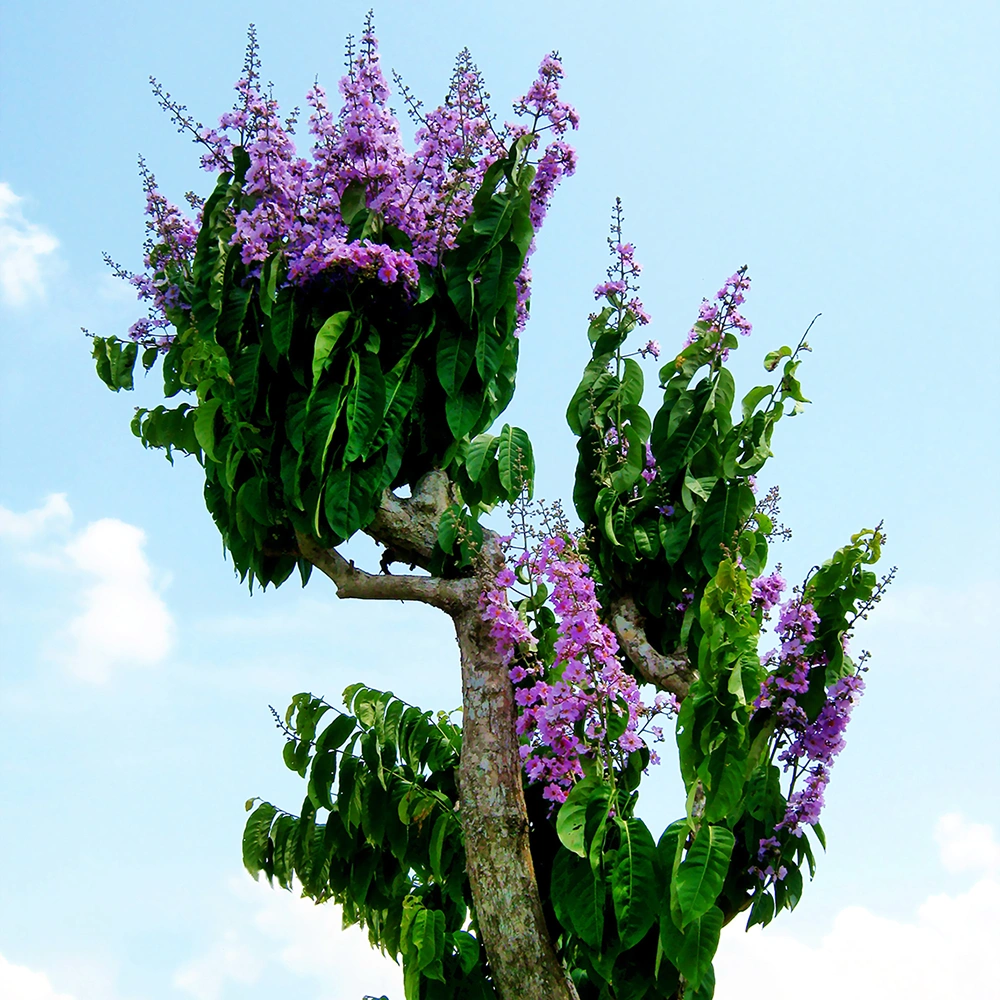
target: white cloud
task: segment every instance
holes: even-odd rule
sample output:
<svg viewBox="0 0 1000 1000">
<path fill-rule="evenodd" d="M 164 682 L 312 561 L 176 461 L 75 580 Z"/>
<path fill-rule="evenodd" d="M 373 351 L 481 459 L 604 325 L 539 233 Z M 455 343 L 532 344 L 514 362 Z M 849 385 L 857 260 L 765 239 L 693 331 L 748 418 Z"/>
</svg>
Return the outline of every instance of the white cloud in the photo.
<svg viewBox="0 0 1000 1000">
<path fill-rule="evenodd" d="M 25 304 L 30 297 L 45 295 L 40 264 L 40 258 L 53 252 L 59 244 L 57 239 L 41 227 L 25 219 L 19 206 L 22 199 L 16 195 L 7 183 L 0 182 L 0 301 L 17 306 Z"/>
<path fill-rule="evenodd" d="M 174 620 L 154 585 L 152 570 L 143 551 L 146 535 L 140 528 L 112 518 L 97 520 L 66 542 L 66 529 L 74 517 L 65 494 L 51 494 L 39 508 L 18 514 L 0 505 L 0 539 L 16 544 L 20 561 L 76 582 L 79 611 L 61 631 L 56 629 L 49 652 L 80 678 L 94 682 L 107 682 L 114 667 L 151 666 L 163 660 L 172 648 Z M 53 603 L 65 608 L 69 601 L 53 596 Z"/>
<path fill-rule="evenodd" d="M 955 895 L 944 893 L 927 897 L 911 920 L 902 921 L 881 917 L 858 905 L 843 909 L 817 947 L 804 944 L 781 931 L 783 918 L 762 932 L 758 926 L 747 933 L 735 925 L 725 931 L 717 960 L 717 996 L 739 995 L 742 1000 L 792 1000 L 807 992 L 812 1000 L 840 1000 L 847 995 L 857 1000 L 879 1000 L 886 996 L 905 997 L 909 1000 L 937 1000 L 942 997 L 993 997 L 1000 978 L 1000 955 L 995 945 L 1000 936 L 1000 882 L 989 872 L 966 891 Z M 996 866 L 997 844 L 991 829 L 953 815 L 942 818 L 936 831 L 945 866 L 988 871 Z"/>
<path fill-rule="evenodd" d="M 949 872 L 977 871 L 995 874 L 1000 870 L 1000 847 L 990 825 L 970 823 L 961 814 L 951 813 L 941 817 L 935 828 L 935 839 L 940 846 L 942 863 Z"/>
<path fill-rule="evenodd" d="M 263 965 L 259 957 L 249 945 L 239 939 L 235 931 L 228 931 L 212 947 L 208 952 L 178 969 L 173 978 L 173 986 L 200 1000 L 218 1000 L 228 980 L 250 986 L 259 979 Z"/>
<path fill-rule="evenodd" d="M 116 519 L 94 521 L 66 547 L 66 552 L 75 567 L 93 579 L 82 595 L 83 611 L 71 621 L 67 632 L 71 645 L 64 655 L 67 665 L 78 677 L 95 682 L 106 682 L 114 666 L 148 666 L 162 661 L 170 650 L 173 638 L 173 620 L 165 604 L 153 586 L 151 570 L 144 553 L 145 533 L 139 528 Z"/>
<path fill-rule="evenodd" d="M 173 978 L 174 986 L 199 1000 L 220 1000 L 227 995 L 227 983 L 254 984 L 269 966 L 308 982 L 307 994 L 315 1000 L 355 1000 L 365 995 L 402 996 L 402 968 L 370 946 L 366 933 L 356 926 L 343 928 L 341 908 L 329 902 L 319 906 L 298 895 L 240 878 L 231 883 L 230 890 L 240 905 L 227 928 L 204 954 L 179 968 Z"/>
<path fill-rule="evenodd" d="M 0 955 L 0 996 L 12 1000 L 75 1000 L 70 994 L 57 992 L 46 975 L 23 966 L 13 964 Z"/>
<path fill-rule="evenodd" d="M 72 519 L 72 513 L 64 493 L 50 494 L 40 507 L 19 515 L 0 504 L 0 538 L 21 543 L 31 541 L 45 532 L 55 523 L 68 524 Z"/>
</svg>

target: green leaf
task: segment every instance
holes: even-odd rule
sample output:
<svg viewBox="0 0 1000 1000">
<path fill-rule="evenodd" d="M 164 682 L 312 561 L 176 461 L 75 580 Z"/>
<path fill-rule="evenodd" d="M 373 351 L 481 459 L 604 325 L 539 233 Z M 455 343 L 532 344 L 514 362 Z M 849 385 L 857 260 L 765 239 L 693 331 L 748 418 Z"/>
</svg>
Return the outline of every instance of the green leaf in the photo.
<svg viewBox="0 0 1000 1000">
<path fill-rule="evenodd" d="M 349 227 L 354 223 L 367 208 L 366 199 L 367 192 L 366 187 L 361 181 L 353 181 L 345 188 L 340 201 L 340 211 L 343 222 Z"/>
<path fill-rule="evenodd" d="M 439 381 L 449 399 L 458 395 L 473 362 L 475 351 L 475 340 L 462 332 L 446 327 L 441 333 L 436 358 L 436 370 Z"/>
<path fill-rule="evenodd" d="M 349 539 L 358 530 L 366 526 L 371 519 L 373 502 L 380 489 L 382 466 L 375 458 L 371 462 L 353 464 L 344 469 L 332 471 L 328 478 L 325 491 L 324 511 L 331 530 L 342 539 Z"/>
<path fill-rule="evenodd" d="M 441 867 L 442 861 L 442 853 L 445 840 L 452 822 L 446 814 L 440 814 L 435 822 L 428 847 L 428 856 L 432 872 L 439 882 L 444 880 Z"/>
<path fill-rule="evenodd" d="M 271 341 L 278 354 L 284 356 L 288 355 L 291 344 L 295 316 L 294 295 L 290 287 L 279 290 L 271 310 L 271 323 L 270 327 Z"/>
<path fill-rule="evenodd" d="M 761 891 L 756 897 L 751 907 L 747 925 L 747 929 L 758 923 L 765 927 L 773 918 L 775 910 L 773 897 L 767 892 Z"/>
<path fill-rule="evenodd" d="M 500 434 L 497 453 L 498 470 L 501 483 L 507 492 L 508 499 L 513 500 L 519 495 L 526 482 L 529 486 L 529 494 L 531 480 L 533 473 L 533 458 L 532 447 L 527 434 L 522 429 L 505 424 Z"/>
<path fill-rule="evenodd" d="M 317 753 L 313 759 L 308 786 L 308 794 L 316 807 L 330 810 L 334 808 L 331 796 L 331 786 L 336 774 L 338 755 L 336 751 L 329 750 L 322 753 Z"/>
<path fill-rule="evenodd" d="M 676 883 L 677 899 L 682 915 L 682 922 L 685 926 L 703 915 L 713 907 L 722 889 L 735 841 L 733 834 L 726 828 L 705 823 L 701 826 L 684 860 L 677 871 Z"/>
<path fill-rule="evenodd" d="M 117 388 L 123 388 L 127 390 L 133 390 L 133 370 L 137 355 L 137 344 L 133 342 L 125 343 L 114 341 L 111 353 L 111 369 L 113 379 Z"/>
<path fill-rule="evenodd" d="M 682 932 L 677 928 L 667 913 L 660 919 L 660 942 L 666 956 L 688 981 L 691 990 L 697 990 L 711 969 L 712 960 L 717 950 L 724 916 L 721 909 L 713 905 L 705 913 L 688 924 Z"/>
<path fill-rule="evenodd" d="M 316 742 L 316 754 L 338 749 L 344 744 L 356 728 L 356 721 L 353 716 L 340 714 L 323 731 Z"/>
<path fill-rule="evenodd" d="M 459 439 L 470 432 L 476 425 L 483 410 L 484 400 L 481 393 L 467 392 L 462 392 L 457 395 L 447 399 L 445 405 L 445 412 L 448 425 L 454 436 Z"/>
<path fill-rule="evenodd" d="M 692 517 L 689 512 L 676 510 L 670 518 L 664 516 L 660 518 L 658 526 L 661 543 L 665 559 L 672 565 L 679 560 L 685 549 L 692 533 Z"/>
<path fill-rule="evenodd" d="M 344 463 L 367 457 L 368 447 L 374 438 L 382 420 L 385 408 L 385 382 L 377 356 L 367 351 L 352 354 L 351 365 L 356 377 L 347 394 L 346 413 L 348 429 L 348 439 L 344 455 Z"/>
<path fill-rule="evenodd" d="M 215 453 L 216 436 L 215 431 L 215 417 L 217 412 L 222 405 L 222 399 L 214 398 L 200 404 L 195 411 L 194 426 L 195 435 L 199 445 L 212 460 L 219 461 Z"/>
<path fill-rule="evenodd" d="M 731 483 L 721 479 L 715 484 L 702 513 L 700 539 L 704 566 L 709 573 L 715 573 L 723 557 L 722 545 L 733 548 L 735 534 L 749 518 L 755 506 L 755 499 L 749 487 L 742 483 Z"/>
<path fill-rule="evenodd" d="M 243 862 L 247 870 L 255 879 L 264 866 L 267 850 L 268 836 L 272 821 L 277 812 L 276 808 L 268 802 L 262 802 L 248 818 L 244 830 L 242 847 L 243 851 Z"/>
<path fill-rule="evenodd" d="M 572 931 L 591 948 L 600 949 L 603 941 L 606 887 L 603 881 L 596 878 L 589 862 L 566 850 L 557 850 L 553 863 L 551 881 L 551 899 L 557 918 L 562 926 Z"/>
<path fill-rule="evenodd" d="M 791 356 L 792 352 L 788 346 L 784 346 L 777 350 L 769 352 L 764 359 L 764 366 L 767 371 L 774 371 L 780 362 L 782 358 Z"/>
<path fill-rule="evenodd" d="M 639 943 L 655 921 L 660 900 L 660 894 L 656 876 L 656 848 L 651 835 L 640 819 L 618 820 L 621 840 L 612 875 L 612 893 L 621 947 L 627 950 Z"/>
<path fill-rule="evenodd" d="M 748 421 L 759 402 L 770 395 L 773 391 L 773 386 L 758 386 L 748 392 L 744 397 L 742 401 L 742 416 L 744 421 Z"/>
<path fill-rule="evenodd" d="M 566 800 L 559 808 L 556 823 L 556 829 L 560 842 L 569 850 L 581 857 L 587 857 L 586 830 L 587 810 L 592 802 L 604 804 L 605 814 L 609 806 L 611 790 L 601 777 L 595 774 L 585 777 L 574 786 Z"/>
<path fill-rule="evenodd" d="M 474 438 L 470 443 L 466 454 L 465 467 L 468 475 L 472 482 L 478 482 L 483 471 L 484 464 L 494 458 L 498 445 L 498 440 L 493 434 L 483 433 Z"/>
<path fill-rule="evenodd" d="M 315 387 L 329 362 L 330 356 L 353 315 L 348 311 L 343 311 L 330 316 L 324 323 L 316 335 L 314 346 L 312 364 L 312 383 Z"/>
</svg>

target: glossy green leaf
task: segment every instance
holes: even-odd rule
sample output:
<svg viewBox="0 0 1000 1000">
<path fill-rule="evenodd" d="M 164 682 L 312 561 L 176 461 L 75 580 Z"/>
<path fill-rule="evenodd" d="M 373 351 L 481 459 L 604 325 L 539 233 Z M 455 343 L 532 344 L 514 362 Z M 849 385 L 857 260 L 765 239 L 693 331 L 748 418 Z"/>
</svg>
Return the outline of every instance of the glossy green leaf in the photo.
<svg viewBox="0 0 1000 1000">
<path fill-rule="evenodd" d="M 620 835 L 620 843 L 612 874 L 612 895 L 622 949 L 628 949 L 639 943 L 655 921 L 660 901 L 660 895 L 656 871 L 656 847 L 646 825 L 639 819 L 620 820 L 617 824 Z"/>
<path fill-rule="evenodd" d="M 452 398 L 458 395 L 474 360 L 476 341 L 464 331 L 457 331 L 449 327 L 441 331 L 436 358 L 436 370 L 439 381 L 447 396 Z"/>
<path fill-rule="evenodd" d="M 533 472 L 533 458 L 532 447 L 527 434 L 522 429 L 505 424 L 499 436 L 497 451 L 498 470 L 501 483 L 507 492 L 508 499 L 514 499 L 520 492 L 525 483 L 530 483 Z"/>
<path fill-rule="evenodd" d="M 219 460 L 215 453 L 216 436 L 215 431 L 215 417 L 222 404 L 222 399 L 215 398 L 202 403 L 196 408 L 194 429 L 198 443 L 208 456 L 215 461 Z"/>
<path fill-rule="evenodd" d="M 707 912 L 713 907 L 722 888 L 735 842 L 733 834 L 724 827 L 705 823 L 701 827 L 677 872 L 676 881 L 677 901 L 681 911 L 683 925 L 687 925 Z"/>
<path fill-rule="evenodd" d="M 352 355 L 353 383 L 349 386 L 346 403 L 346 417 L 348 429 L 348 440 L 345 448 L 344 463 L 350 463 L 367 456 L 369 445 L 375 436 L 383 417 L 386 402 L 385 382 L 377 357 L 366 350 Z"/>
<path fill-rule="evenodd" d="M 314 346 L 311 370 L 312 374 L 312 383 L 315 388 L 329 361 L 331 355 L 353 315 L 347 311 L 343 311 L 330 316 L 324 323 L 316 335 Z"/>
<path fill-rule="evenodd" d="M 249 816 L 246 823 L 243 836 L 243 863 L 247 870 L 255 879 L 264 866 L 268 837 L 272 821 L 277 812 L 274 806 L 267 802 L 263 802 Z"/>
<path fill-rule="evenodd" d="M 604 930 L 604 914 L 607 891 L 604 882 L 596 878 L 589 862 L 566 850 L 557 850 L 553 863 L 550 895 L 557 918 L 562 926 L 572 931 L 592 948 L 601 949 Z"/>
<path fill-rule="evenodd" d="M 590 775 L 579 781 L 570 792 L 566 800 L 559 808 L 556 821 L 556 829 L 560 842 L 569 850 L 581 857 L 587 857 L 587 845 L 585 841 L 585 833 L 588 808 L 592 802 L 600 802 L 605 810 L 609 807 L 611 789 L 599 775 Z"/>
<path fill-rule="evenodd" d="M 488 433 L 483 433 L 474 438 L 470 443 L 466 455 L 466 471 L 472 482 L 478 482 L 486 464 L 495 456 L 499 442 L 497 437 Z"/>
<path fill-rule="evenodd" d="M 682 930 L 678 929 L 667 913 L 660 919 L 660 942 L 666 956 L 688 981 L 691 990 L 697 990 L 711 968 L 712 960 L 717 950 L 724 916 L 720 908 L 713 905 L 700 916 L 692 921 Z"/>
</svg>

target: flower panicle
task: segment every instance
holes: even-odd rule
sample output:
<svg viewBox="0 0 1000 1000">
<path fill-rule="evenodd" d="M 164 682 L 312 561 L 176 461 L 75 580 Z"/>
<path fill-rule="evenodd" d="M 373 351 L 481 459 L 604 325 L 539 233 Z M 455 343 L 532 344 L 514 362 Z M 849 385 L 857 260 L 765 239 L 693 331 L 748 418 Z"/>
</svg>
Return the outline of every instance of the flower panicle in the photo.
<svg viewBox="0 0 1000 1000">
<path fill-rule="evenodd" d="M 277 102 L 261 82 L 259 44 L 252 24 L 233 108 L 220 116 L 216 127 L 205 127 L 153 79 L 154 94 L 176 125 L 202 147 L 201 165 L 208 171 L 234 173 L 237 147 L 249 160 L 242 188 L 253 204 L 235 211 L 232 243 L 252 276 L 276 250 L 286 256 L 288 282 L 304 285 L 322 276 L 350 280 L 375 280 L 412 296 L 419 281 L 419 265 L 436 266 L 454 245 L 488 167 L 506 155 L 520 137 L 530 137 L 525 151 L 538 150 L 530 192 L 529 218 L 536 233 L 540 229 L 558 183 L 575 171 L 576 155 L 565 136 L 580 123 L 576 111 L 560 97 L 563 67 L 555 52 L 543 58 L 536 81 L 513 105 L 519 120 L 497 130 L 481 73 L 466 49 L 458 55 L 443 104 L 429 112 L 401 86 L 405 104 L 419 122 L 414 152 L 405 150 L 398 120 L 389 105 L 390 89 L 383 73 L 373 19 L 369 13 L 359 40 L 348 38 L 345 73 L 339 81 L 340 111 L 334 113 L 318 81 L 307 93 L 308 131 L 313 144 L 308 156 L 299 156 L 292 136 L 297 112 L 283 119 Z M 147 211 L 156 215 L 142 296 L 150 301 L 150 317 L 142 323 L 168 328 L 163 298 L 165 286 L 184 287 L 165 265 L 190 263 L 180 252 L 199 220 L 189 220 L 157 197 Z M 345 219 L 340 208 L 347 190 L 361 191 L 364 208 L 381 222 L 365 240 L 352 231 L 353 216 Z M 516 326 L 519 333 L 527 319 L 531 274 L 526 259 L 516 282 Z M 377 233 L 388 229 L 402 234 L 404 248 L 382 242 Z"/>
</svg>

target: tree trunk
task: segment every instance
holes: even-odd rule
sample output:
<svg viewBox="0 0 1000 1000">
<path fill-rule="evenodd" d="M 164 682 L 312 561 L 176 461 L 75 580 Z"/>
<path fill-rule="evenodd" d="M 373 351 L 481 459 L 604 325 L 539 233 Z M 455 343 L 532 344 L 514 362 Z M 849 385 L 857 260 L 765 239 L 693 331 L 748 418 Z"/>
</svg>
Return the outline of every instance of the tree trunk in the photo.
<svg viewBox="0 0 1000 1000">
<path fill-rule="evenodd" d="M 477 577 L 456 579 L 370 574 L 305 535 L 299 535 L 299 552 L 335 582 L 342 598 L 415 600 L 443 609 L 454 621 L 461 657 L 463 696 L 463 740 L 459 769 L 460 811 L 470 884 L 481 938 L 500 1000 L 580 1000 L 556 952 L 544 918 L 532 860 L 512 684 L 479 609 L 479 596 L 506 562 L 493 534 L 487 531 Z M 436 470 L 419 483 L 410 498 L 399 498 L 387 491 L 368 533 L 387 548 L 388 563 L 400 557 L 399 553 L 425 568 L 431 561 L 441 513 L 453 501 L 451 485 L 445 473 Z"/>
<path fill-rule="evenodd" d="M 481 936 L 501 1000 L 578 1000 L 576 990 L 556 954 L 543 915 L 529 845 L 528 822 L 522 784 L 522 765 L 516 733 L 513 689 L 478 606 L 453 615 L 461 656 L 463 687 L 463 740 L 459 773 L 461 814 L 469 878 Z"/>
</svg>

